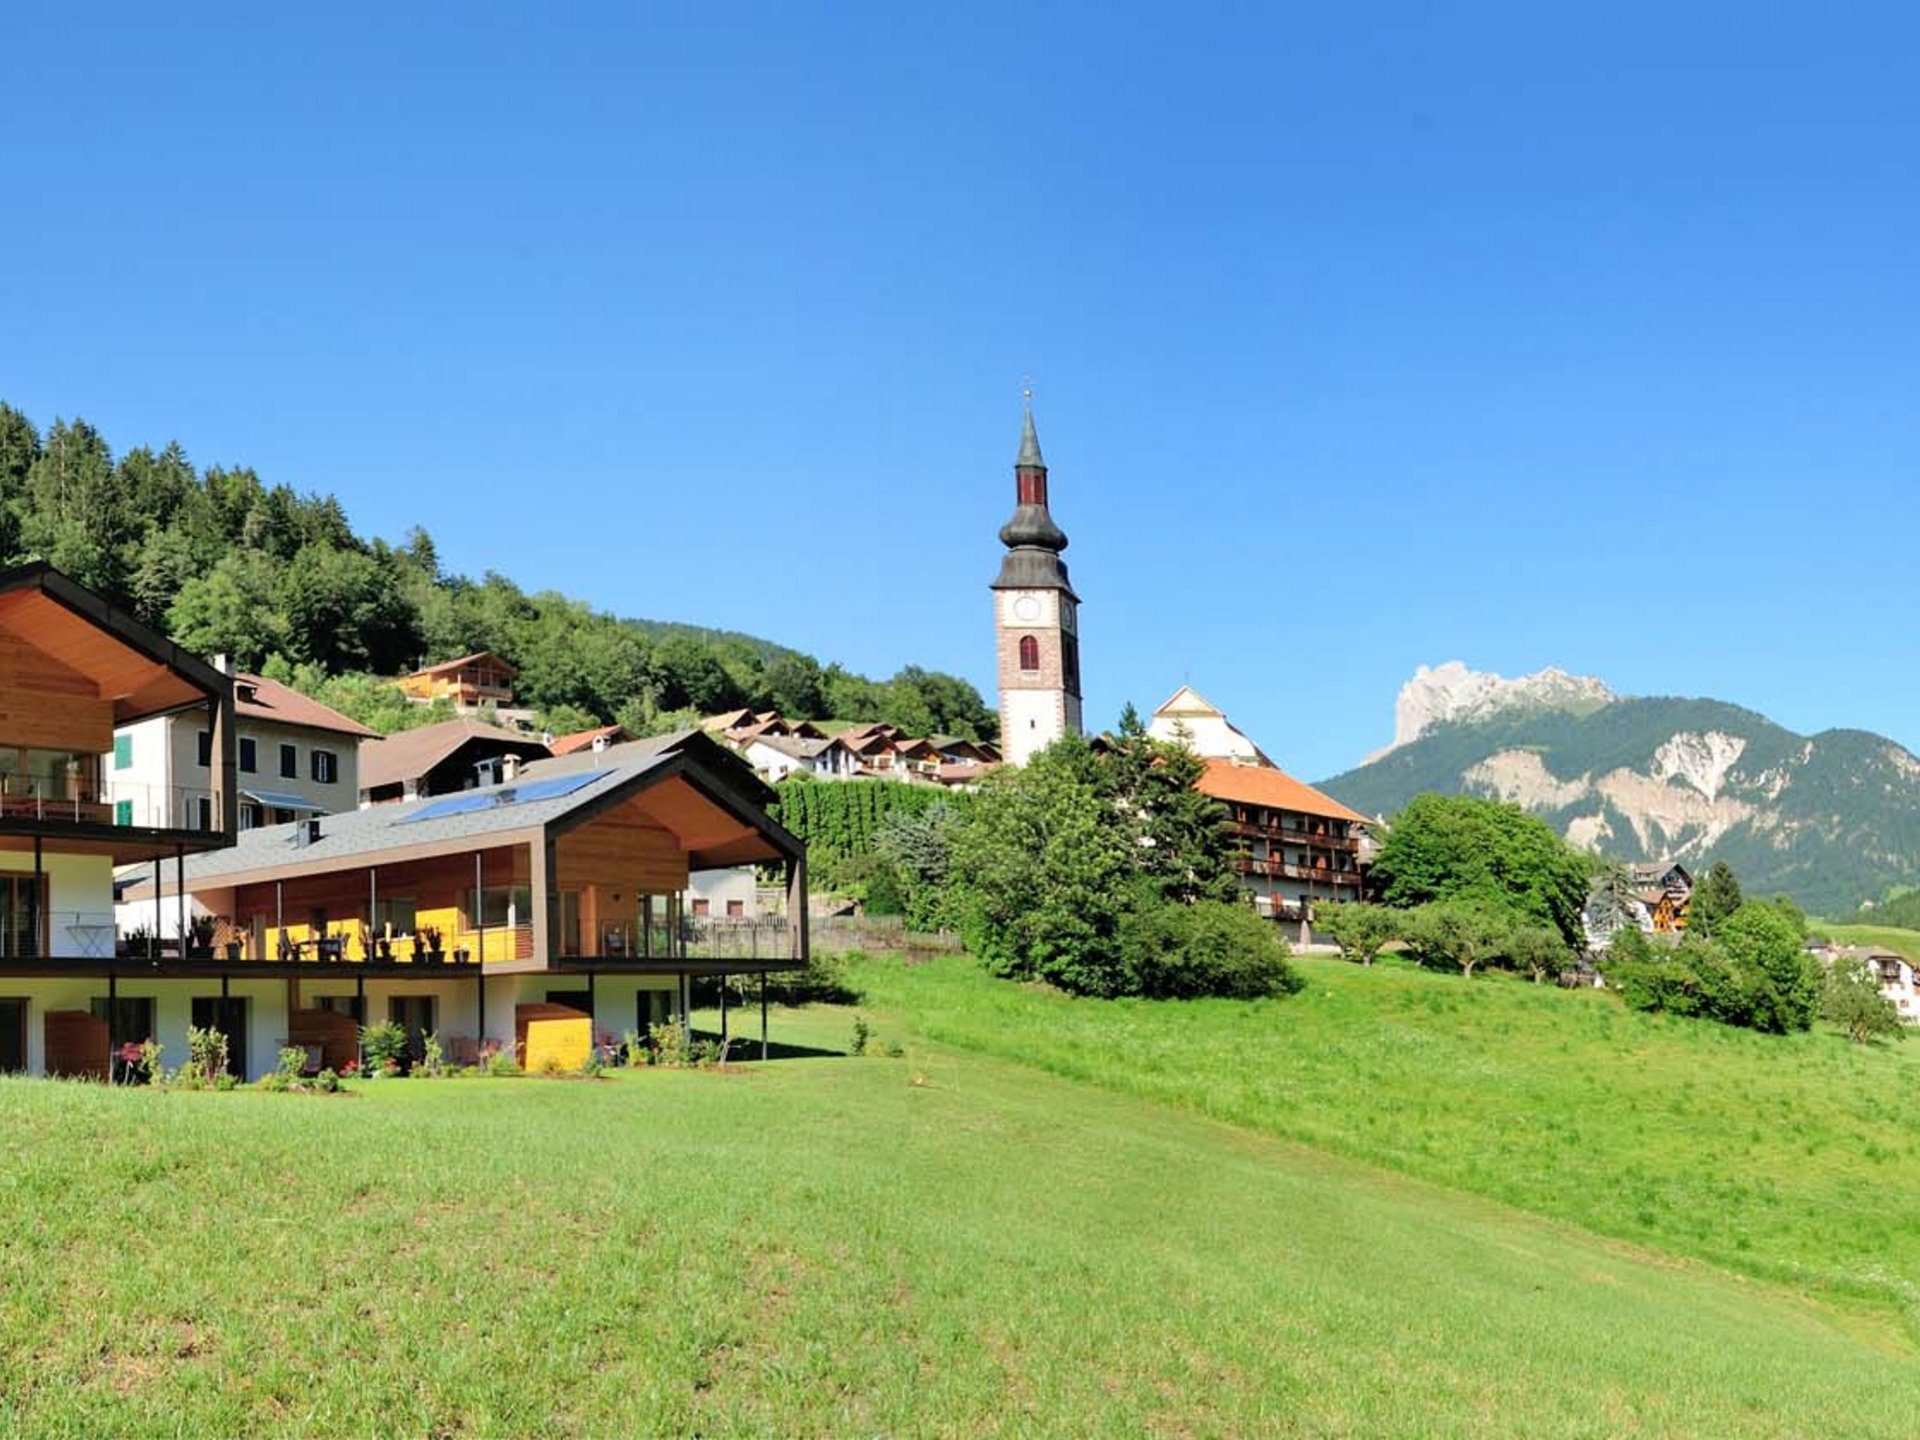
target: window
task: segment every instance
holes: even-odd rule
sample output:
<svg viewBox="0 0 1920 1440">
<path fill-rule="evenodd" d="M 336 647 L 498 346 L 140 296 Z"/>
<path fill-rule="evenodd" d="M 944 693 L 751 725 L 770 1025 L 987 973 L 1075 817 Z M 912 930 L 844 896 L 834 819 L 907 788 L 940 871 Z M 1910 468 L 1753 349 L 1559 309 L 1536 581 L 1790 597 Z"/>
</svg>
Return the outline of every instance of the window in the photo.
<svg viewBox="0 0 1920 1440">
<path fill-rule="evenodd" d="M 211 797 L 202 796 L 197 799 L 197 828 L 203 831 L 211 831 L 214 827 Z"/>
<path fill-rule="evenodd" d="M 691 902 L 691 912 L 694 917 L 701 919 L 710 915 L 710 901 L 705 898 L 694 898 Z"/>
<path fill-rule="evenodd" d="M 409 935 L 415 933 L 417 926 L 417 899 L 410 897 L 381 897 L 374 907 L 373 928 L 379 934 Z"/>
<path fill-rule="evenodd" d="M 133 802 L 129 799 L 123 799 L 115 802 L 114 809 L 114 823 L 118 826 L 131 826 L 133 822 Z"/>
<path fill-rule="evenodd" d="M 261 827 L 263 821 L 262 808 L 255 802 L 243 802 L 239 808 L 239 827 L 243 831 Z"/>
<path fill-rule="evenodd" d="M 15 959 L 35 957 L 45 954 L 48 928 L 47 906 L 48 878 L 43 876 L 37 889 L 31 875 L 0 876 L 0 957 Z"/>
<path fill-rule="evenodd" d="M 1034 672 L 1040 669 L 1039 648 L 1038 640 L 1034 636 L 1028 635 L 1020 637 L 1019 646 L 1019 667 L 1024 672 Z"/>
<path fill-rule="evenodd" d="M 467 893 L 467 911 L 472 928 L 485 927 L 489 928 L 532 923 L 531 889 L 527 886 L 488 886 L 481 892 L 481 903 L 476 914 L 471 889 Z"/>
<path fill-rule="evenodd" d="M 290 743 L 281 743 L 279 747 L 279 773 L 282 778 L 297 779 L 299 774 L 297 747 Z"/>
<path fill-rule="evenodd" d="M 114 741 L 114 769 L 121 770 L 131 768 L 133 761 L 133 738 L 131 734 L 117 734 Z"/>
<path fill-rule="evenodd" d="M 240 768 L 243 773 L 255 773 L 257 769 L 257 744 L 253 737 L 242 737 L 239 742 L 239 758 Z"/>
<path fill-rule="evenodd" d="M 338 775 L 337 757 L 334 752 L 316 749 L 311 754 L 311 775 L 314 782 L 324 784 L 337 783 Z"/>
<path fill-rule="evenodd" d="M 197 733 L 197 764 L 204 768 L 210 766 L 212 753 L 212 735 L 210 730 L 202 730 Z"/>
<path fill-rule="evenodd" d="M 737 899 L 731 899 L 726 902 L 726 913 L 729 918 L 744 918 L 744 902 Z"/>
</svg>

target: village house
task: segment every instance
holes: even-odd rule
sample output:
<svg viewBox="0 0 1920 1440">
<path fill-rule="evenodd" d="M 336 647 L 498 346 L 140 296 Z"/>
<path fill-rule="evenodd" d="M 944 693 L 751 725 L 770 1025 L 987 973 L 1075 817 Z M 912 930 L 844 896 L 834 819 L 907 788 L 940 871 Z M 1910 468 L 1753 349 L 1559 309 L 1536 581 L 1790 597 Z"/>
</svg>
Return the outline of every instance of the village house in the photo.
<svg viewBox="0 0 1920 1440">
<path fill-rule="evenodd" d="M 613 724 L 557 737 L 542 737 L 554 756 L 564 756 L 583 749 L 604 750 L 613 746 L 630 742 L 638 738 L 621 725 Z"/>
<path fill-rule="evenodd" d="M 820 779 L 842 780 L 855 778 L 860 772 L 860 761 L 839 738 L 810 738 L 762 733 L 740 746 L 740 753 L 754 769 L 769 781 L 776 783 L 798 772 Z"/>
<path fill-rule="evenodd" d="M 423 704 L 445 699 L 464 714 L 490 705 L 498 709 L 512 706 L 514 700 L 513 683 L 519 673 L 514 666 L 490 652 L 479 652 L 420 669 L 393 682 L 410 699 Z"/>
<path fill-rule="evenodd" d="M 356 807 L 360 789 L 359 755 L 362 742 L 379 739 L 379 733 L 280 683 L 257 675 L 242 673 L 234 676 L 240 830 Z M 189 711 L 151 717 L 116 729 L 107 790 L 117 823 L 179 828 L 212 828 L 212 735 L 200 713 Z M 214 668 L 226 671 L 224 661 L 216 656 Z"/>
<path fill-rule="evenodd" d="M 1359 853 L 1366 817 L 1273 766 L 1229 759 L 1209 758 L 1195 788 L 1227 806 L 1229 832 L 1237 842 L 1232 865 L 1257 912 L 1279 921 L 1310 922 L 1316 902 L 1362 899 L 1364 875 Z"/>
<path fill-rule="evenodd" d="M 514 778 L 523 762 L 545 758 L 552 752 L 541 739 L 526 732 L 507 729 L 470 718 L 461 718 L 404 731 L 366 744 L 360 756 L 360 806 L 379 805 L 446 794 Z"/>
</svg>

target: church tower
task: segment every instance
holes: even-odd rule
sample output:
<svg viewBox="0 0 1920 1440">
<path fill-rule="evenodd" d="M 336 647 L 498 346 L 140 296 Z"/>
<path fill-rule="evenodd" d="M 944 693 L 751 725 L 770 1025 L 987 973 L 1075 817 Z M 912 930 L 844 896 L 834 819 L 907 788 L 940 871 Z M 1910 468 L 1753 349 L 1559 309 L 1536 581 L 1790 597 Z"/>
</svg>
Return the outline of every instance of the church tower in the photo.
<svg viewBox="0 0 1920 1440">
<path fill-rule="evenodd" d="M 999 666 L 1000 749 L 1008 761 L 1018 765 L 1062 736 L 1082 733 L 1082 708 L 1077 625 L 1078 600 L 1060 555 L 1069 542 L 1048 511 L 1048 472 L 1037 439 L 1029 391 L 1019 452 L 1015 464 L 1017 507 L 999 536 L 1008 551 L 993 585 Z"/>
</svg>

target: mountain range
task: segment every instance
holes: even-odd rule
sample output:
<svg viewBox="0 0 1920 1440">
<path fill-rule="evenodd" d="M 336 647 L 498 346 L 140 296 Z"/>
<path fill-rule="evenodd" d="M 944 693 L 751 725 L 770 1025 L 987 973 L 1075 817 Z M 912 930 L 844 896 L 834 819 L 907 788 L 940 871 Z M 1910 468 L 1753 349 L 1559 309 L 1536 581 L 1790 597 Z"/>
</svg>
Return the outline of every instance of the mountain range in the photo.
<svg viewBox="0 0 1920 1440">
<path fill-rule="evenodd" d="M 1396 709 L 1395 743 L 1352 770 L 1321 782 L 1321 788 L 1357 810 L 1389 817 L 1421 791 L 1483 795 L 1512 801 L 1544 817 L 1577 845 L 1626 861 L 1678 860 L 1695 868 L 1723 858 L 1753 894 L 1786 893 L 1813 913 L 1838 915 L 1920 876 L 1920 759 L 1886 737 L 1854 729 L 1801 736 L 1748 709 L 1710 699 L 1616 696 L 1600 680 L 1549 670 L 1511 680 L 1451 663 L 1418 672 L 1402 690 Z"/>
</svg>

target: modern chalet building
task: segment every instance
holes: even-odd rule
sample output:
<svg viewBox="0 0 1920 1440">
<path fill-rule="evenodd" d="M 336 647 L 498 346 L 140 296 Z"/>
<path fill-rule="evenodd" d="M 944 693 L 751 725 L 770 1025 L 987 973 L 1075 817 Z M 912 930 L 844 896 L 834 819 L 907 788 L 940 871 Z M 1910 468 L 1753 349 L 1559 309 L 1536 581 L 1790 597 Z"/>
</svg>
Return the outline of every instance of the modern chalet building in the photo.
<svg viewBox="0 0 1920 1440">
<path fill-rule="evenodd" d="M 134 864 L 159 870 L 232 844 L 238 825 L 237 735 L 233 679 L 188 654 L 43 563 L 0 572 L 0 1070 L 106 1074 L 110 1046 L 163 1032 L 183 1046 L 187 1022 L 220 987 L 188 984 L 119 994 L 114 870 Z M 118 729 L 171 715 L 208 734 L 208 766 L 190 777 L 191 796 L 132 792 L 128 781 L 110 789 L 107 773 Z"/>
<path fill-rule="evenodd" d="M 159 875 L 159 900 L 214 918 L 212 970 L 225 988 L 247 982 L 249 1013 L 234 1018 L 253 1074 L 281 1043 L 337 1048 L 349 1044 L 355 1024 L 391 1018 L 415 1038 L 437 1031 L 452 1058 L 469 1058 L 513 1036 L 524 1008 L 562 1006 L 590 1018 L 597 1032 L 613 1037 L 686 1012 L 687 980 L 696 973 L 763 973 L 804 966 L 807 950 L 804 848 L 765 812 L 773 794 L 737 757 L 695 732 L 532 764 L 512 781 L 248 832 L 230 847 L 190 858 L 176 875 Z M 695 872 L 758 864 L 782 869 L 789 893 L 787 953 L 745 961 L 705 961 L 687 956 L 683 901 Z M 129 898 L 153 898 L 144 883 Z"/>
<path fill-rule="evenodd" d="M 272 1068 L 281 1047 L 300 1046 L 336 1066 L 353 1056 L 359 1022 L 393 1018 L 416 1038 L 433 1029 L 454 1059 L 512 1042 L 529 1017 L 580 1016 L 605 1035 L 686 1013 L 689 976 L 714 971 L 761 974 L 806 963 L 805 849 L 765 812 L 772 793 L 736 755 L 693 733 L 545 762 L 554 768 L 526 779 L 241 832 L 235 683 L 43 564 L 0 574 L 0 1070 L 110 1077 L 128 1071 L 122 1048 L 157 1039 L 171 1064 L 186 1059 L 188 1026 L 214 1026 L 229 1035 L 231 1068 L 250 1079 Z M 210 733 L 208 827 L 142 824 L 110 801 L 107 771 L 116 729 L 171 715 Z M 690 958 L 680 912 L 694 872 L 757 864 L 781 870 L 789 891 L 787 945 L 747 962 Z M 115 867 L 130 905 L 178 917 L 166 934 L 115 932 Z"/>
</svg>

